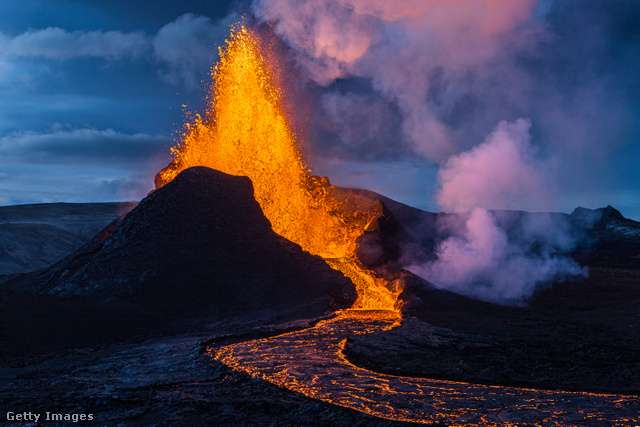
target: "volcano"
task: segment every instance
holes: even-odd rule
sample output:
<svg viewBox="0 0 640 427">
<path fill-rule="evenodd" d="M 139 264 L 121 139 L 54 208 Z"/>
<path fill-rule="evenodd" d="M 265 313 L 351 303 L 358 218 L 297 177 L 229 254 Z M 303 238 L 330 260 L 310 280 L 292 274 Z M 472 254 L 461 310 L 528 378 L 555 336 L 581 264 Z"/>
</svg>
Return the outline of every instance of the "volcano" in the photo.
<svg viewBox="0 0 640 427">
<path fill-rule="evenodd" d="M 347 307 L 356 299 L 353 284 L 340 273 L 332 269 L 319 257 L 305 252 L 297 245 L 276 234 L 253 196 L 253 186 L 248 178 L 228 175 L 205 167 L 193 167 L 179 174 L 173 181 L 142 200 L 137 207 L 106 229 L 89 243 L 54 266 L 33 274 L 22 276 L 8 284 L 13 289 L 32 289 L 43 295 L 62 297 L 79 296 L 96 300 L 118 298 L 146 309 L 158 310 L 171 314 L 206 314 L 213 317 L 263 310 L 275 311 L 295 308 L 313 316 L 321 314 L 332 308 Z"/>
</svg>

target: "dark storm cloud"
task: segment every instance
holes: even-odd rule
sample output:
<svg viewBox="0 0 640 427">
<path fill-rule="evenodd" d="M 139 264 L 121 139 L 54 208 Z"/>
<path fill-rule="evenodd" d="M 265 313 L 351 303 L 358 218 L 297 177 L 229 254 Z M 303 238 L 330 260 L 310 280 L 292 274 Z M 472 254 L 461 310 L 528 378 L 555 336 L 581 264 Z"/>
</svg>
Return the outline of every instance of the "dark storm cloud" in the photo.
<svg viewBox="0 0 640 427">
<path fill-rule="evenodd" d="M 4 177 L 0 186 L 0 203 L 134 199 L 142 197 L 153 187 L 153 175 L 168 163 L 174 131 L 180 127 L 183 120 L 181 104 L 198 105 L 204 94 L 199 88 L 217 57 L 217 48 L 227 36 L 228 27 L 237 16 L 228 14 L 229 2 L 196 1 L 188 3 L 169 0 L 128 2 L 74 1 L 6 0 L 0 6 L 0 173 Z"/>
<path fill-rule="evenodd" d="M 107 61 L 158 61 L 161 66 L 159 73 L 166 81 L 178 85 L 184 84 L 191 89 L 196 87 L 217 58 L 218 53 L 217 48 L 228 34 L 231 25 L 240 20 L 239 16 L 233 14 L 220 21 L 214 22 L 209 18 L 188 13 L 165 25 L 154 35 L 148 35 L 140 31 L 126 33 L 119 31 L 77 31 L 69 32 L 59 27 L 50 27 L 39 30 L 30 30 L 12 37 L 0 32 L 0 64 L 7 68 L 17 65 L 15 61 L 24 58 L 37 58 L 60 61 L 81 58 L 98 58 Z"/>
<path fill-rule="evenodd" d="M 125 134 L 109 129 L 105 130 L 87 129 L 63 129 L 58 126 L 49 133 L 25 132 L 16 132 L 0 138 L 0 154 L 3 158 L 3 163 L 12 158 L 30 164 L 39 163 L 50 164 L 54 163 L 69 164 L 79 163 L 90 164 L 104 164 L 108 162 L 117 162 L 120 166 L 124 163 L 135 163 L 144 162 L 161 153 L 170 142 L 165 136 L 153 136 L 140 133 L 131 135 Z"/>
</svg>

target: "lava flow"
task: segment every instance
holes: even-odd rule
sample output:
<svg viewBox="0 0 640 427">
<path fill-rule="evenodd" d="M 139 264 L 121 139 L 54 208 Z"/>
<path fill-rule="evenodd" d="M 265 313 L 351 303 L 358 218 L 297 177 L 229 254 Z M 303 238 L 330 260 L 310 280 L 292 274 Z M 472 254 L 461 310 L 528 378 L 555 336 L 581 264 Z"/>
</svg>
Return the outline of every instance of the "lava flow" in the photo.
<svg viewBox="0 0 640 427">
<path fill-rule="evenodd" d="M 571 425 L 594 426 L 627 426 L 638 425 L 638 412 L 640 401 L 639 396 L 544 390 L 486 385 L 422 378 L 402 377 L 374 372 L 354 365 L 345 357 L 344 350 L 349 336 L 393 328 L 398 321 L 392 312 L 378 311 L 372 312 L 348 310 L 336 318 L 320 322 L 313 327 L 269 338 L 253 340 L 222 346 L 213 345 L 207 351 L 211 357 L 236 370 L 313 398 L 356 410 L 384 419 L 429 424 L 441 423 L 454 426 L 493 426 L 498 425 L 521 426 L 558 426 Z"/>
<path fill-rule="evenodd" d="M 380 204 L 331 185 L 327 178 L 312 175 L 302 158 L 283 105 L 282 91 L 276 83 L 274 61 L 265 56 L 258 36 L 243 26 L 232 32 L 220 54 L 221 59 L 212 71 L 213 84 L 207 111 L 186 125 L 178 145 L 172 149 L 174 160 L 156 176 L 156 188 L 160 187 L 173 179 L 180 171 L 193 166 L 207 166 L 229 174 L 247 176 L 252 179 L 256 198 L 277 233 L 298 244 L 306 251 L 324 258 L 333 267 L 352 279 L 358 291 L 358 299 L 353 308 L 394 310 L 400 291 L 360 266 L 355 258 L 356 239 L 381 212 Z"/>
</svg>

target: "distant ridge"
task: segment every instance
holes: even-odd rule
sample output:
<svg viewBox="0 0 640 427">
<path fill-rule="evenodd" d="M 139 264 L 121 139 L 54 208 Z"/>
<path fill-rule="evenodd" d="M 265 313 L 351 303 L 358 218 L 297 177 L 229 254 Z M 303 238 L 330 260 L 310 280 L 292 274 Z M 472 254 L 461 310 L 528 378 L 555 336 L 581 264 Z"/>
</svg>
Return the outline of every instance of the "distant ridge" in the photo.
<svg viewBox="0 0 640 427">
<path fill-rule="evenodd" d="M 131 210 L 138 202 L 115 202 L 111 203 L 55 203 L 0 206 L 0 275 L 23 273 L 47 267 L 79 248 L 117 217 Z"/>
<path fill-rule="evenodd" d="M 593 209 L 578 207 L 570 214 L 553 212 L 543 214 L 552 217 L 556 223 L 563 225 L 568 233 L 574 236 L 577 246 L 568 254 L 582 265 L 608 267 L 640 268 L 640 222 L 625 218 L 620 211 L 609 205 L 603 208 Z M 365 196 L 382 201 L 403 228 L 403 233 L 397 235 L 401 240 L 400 245 L 411 246 L 421 261 L 433 260 L 435 255 L 434 251 L 438 243 L 450 237 L 446 228 L 438 227 L 439 223 L 458 224 L 462 225 L 467 217 L 468 213 L 435 213 L 421 210 L 388 198 L 370 190 L 360 189 L 347 189 Z M 506 231 L 510 238 L 518 240 L 518 230 L 522 230 L 522 224 L 541 213 L 510 210 L 493 210 L 499 227 Z"/>
<path fill-rule="evenodd" d="M 111 203 L 53 203 L 0 206 L 0 275 L 23 273 L 48 267 L 80 247 L 116 218 L 136 206 L 138 202 L 115 202 Z M 585 264 L 600 265 L 611 263 L 618 265 L 634 265 L 640 262 L 634 248 L 639 245 L 635 237 L 640 229 L 640 223 L 625 217 L 611 205 L 593 210 L 578 206 L 571 214 L 557 213 L 550 214 L 565 222 L 578 234 L 583 235 L 581 243 L 573 254 L 578 261 Z M 427 254 L 432 253 L 436 243 L 447 237 L 436 226 L 438 221 L 444 218 L 458 218 L 462 222 L 464 214 L 433 213 L 415 208 L 369 190 L 361 189 L 344 189 L 366 196 L 373 200 L 381 200 L 404 230 L 400 239 L 419 245 Z M 499 224 L 506 229 L 516 226 L 525 218 L 536 214 L 522 211 L 495 211 Z M 616 250 L 616 246 L 620 246 L 622 250 Z"/>
</svg>

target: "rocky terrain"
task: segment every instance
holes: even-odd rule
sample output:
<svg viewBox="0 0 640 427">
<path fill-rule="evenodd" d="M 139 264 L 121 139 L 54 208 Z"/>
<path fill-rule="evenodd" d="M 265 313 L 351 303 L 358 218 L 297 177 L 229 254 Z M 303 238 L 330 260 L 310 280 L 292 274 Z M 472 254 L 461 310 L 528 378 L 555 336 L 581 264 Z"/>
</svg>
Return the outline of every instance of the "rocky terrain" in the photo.
<svg viewBox="0 0 640 427">
<path fill-rule="evenodd" d="M 204 351 L 211 342 L 227 343 L 254 337 L 273 335 L 286 330 L 304 328 L 310 324 L 307 320 L 281 324 L 271 323 L 276 318 L 253 320 L 243 318 L 231 318 L 201 326 L 200 330 L 169 337 L 148 339 L 144 341 L 79 348 L 28 360 L 26 366 L 5 366 L 0 369 L 0 407 L 5 411 L 40 413 L 45 417 L 46 412 L 93 415 L 93 420 L 79 425 L 165 426 L 204 425 L 252 425 L 269 426 L 294 425 L 397 426 L 408 424 L 384 420 L 352 410 L 316 400 L 234 371 L 205 355 Z M 18 422 L 4 424 L 21 426 L 34 424 Z"/>
<path fill-rule="evenodd" d="M 522 242 L 522 231 L 533 225 L 543 228 L 548 225 L 553 228 L 552 232 L 561 235 L 555 237 L 567 240 L 563 249 L 581 265 L 590 266 L 640 268 L 640 223 L 626 218 L 617 210 L 611 206 L 596 209 L 576 208 L 571 214 L 559 213 L 535 213 L 520 211 L 490 211 L 495 218 L 497 226 L 507 234 L 509 240 L 536 250 L 536 242 Z M 435 249 L 437 245 L 452 236 L 468 218 L 469 213 L 434 213 L 417 209 L 368 190 L 351 190 L 373 199 L 381 200 L 391 215 L 386 222 L 386 227 L 380 240 L 393 243 L 395 247 L 395 257 L 386 262 L 396 267 L 403 265 L 396 260 L 401 256 L 397 247 L 410 246 L 415 261 L 432 260 L 435 256 Z M 386 251 L 388 255 L 394 253 L 394 249 L 387 242 Z"/>
<path fill-rule="evenodd" d="M 353 364 L 389 374 L 515 386 L 616 393 L 640 394 L 640 367 L 637 356 L 640 349 L 640 223 L 626 218 L 611 206 L 598 209 L 576 208 L 571 214 L 551 213 L 539 214 L 514 211 L 493 211 L 499 225 L 514 240 L 519 238 L 518 231 L 541 215 L 548 218 L 572 240 L 568 254 L 580 264 L 588 267 L 588 277 L 576 277 L 541 287 L 526 304 L 516 307 L 497 305 L 471 299 L 447 291 L 414 276 L 406 280 L 403 324 L 393 330 L 354 337 L 346 346 L 346 355 Z M 386 228 L 379 240 L 394 240 L 421 248 L 423 259 L 429 259 L 438 244 L 450 236 L 441 224 L 463 223 L 466 215 L 423 212 L 363 189 L 362 194 L 381 199 L 389 208 L 398 224 Z"/>
<path fill-rule="evenodd" d="M 72 252 L 54 265 L 32 273 L 0 277 L 0 407 L 17 412 L 91 413 L 100 425 L 184 425 L 188 424 L 245 425 L 390 425 L 401 424 L 319 401 L 232 370 L 207 355 L 208 349 L 307 328 L 355 299 L 353 285 L 340 273 L 274 233 L 253 197 L 250 180 L 194 167 L 146 198 L 127 215 L 113 222 L 76 251 L 62 246 L 55 250 Z M 434 247 L 448 236 L 437 223 L 445 217 L 463 222 L 464 214 L 447 215 L 420 211 L 370 192 L 360 192 L 384 201 L 383 214 L 358 241 L 360 261 L 380 274 L 404 281 L 402 324 L 390 330 L 347 336 L 343 356 L 352 364 L 381 373 L 499 385 L 630 394 L 640 394 L 640 374 L 637 361 L 640 343 L 640 226 L 610 207 L 594 210 L 579 208 L 570 214 L 552 214 L 565 224 L 567 232 L 577 237 L 570 256 L 590 268 L 590 276 L 552 284 L 539 290 L 525 306 L 508 307 L 482 302 L 445 291 L 399 268 L 402 244 L 420 245 L 424 257 L 432 256 Z M 496 217 L 507 233 L 536 215 L 524 212 L 495 212 Z M 61 242 L 74 232 L 73 217 L 50 220 L 64 231 L 51 230 Z M 79 229 L 91 223 L 89 210 L 84 221 L 78 213 Z"/>
</svg>

